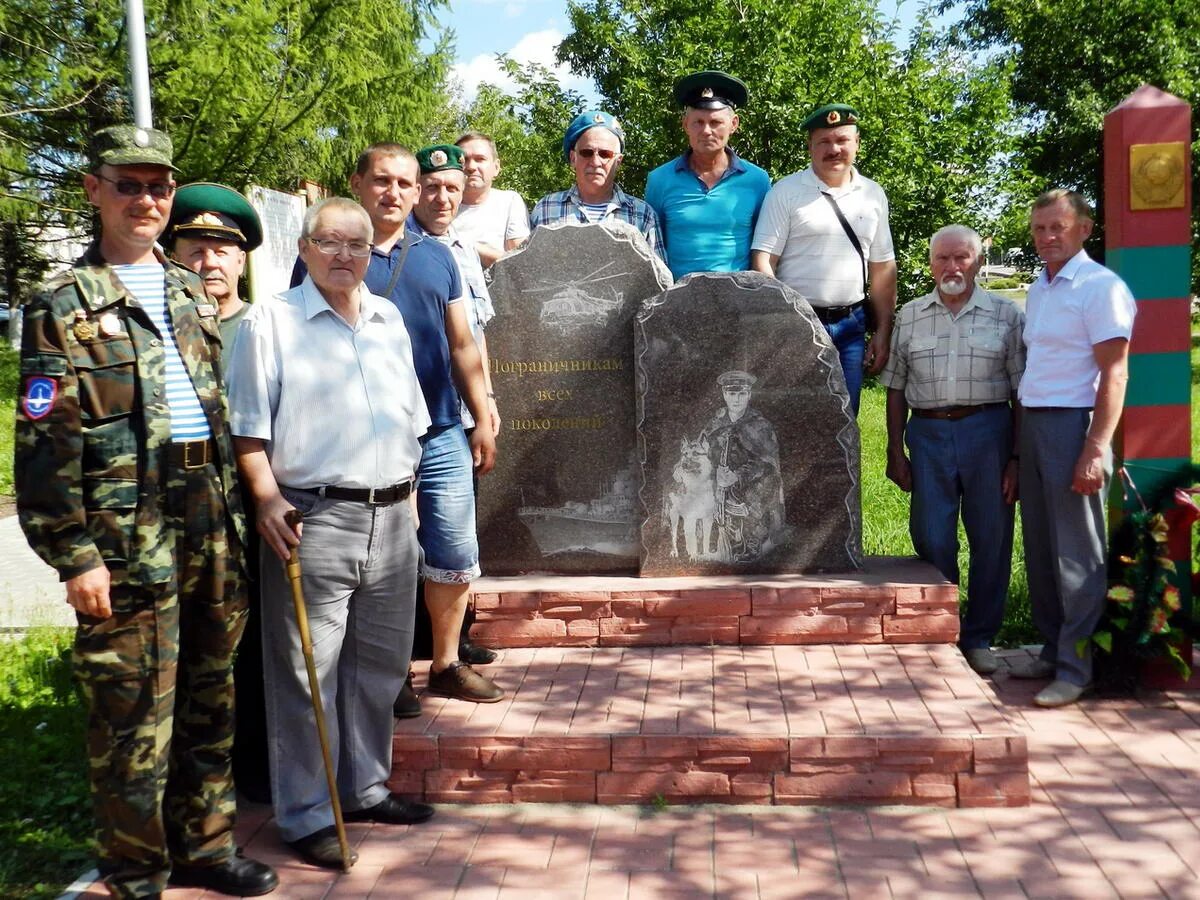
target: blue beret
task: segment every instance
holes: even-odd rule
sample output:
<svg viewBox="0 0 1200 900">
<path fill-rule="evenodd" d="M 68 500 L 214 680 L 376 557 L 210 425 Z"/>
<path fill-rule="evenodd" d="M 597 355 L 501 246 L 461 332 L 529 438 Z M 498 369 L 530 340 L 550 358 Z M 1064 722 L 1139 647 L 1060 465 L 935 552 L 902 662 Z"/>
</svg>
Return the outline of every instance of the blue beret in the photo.
<svg viewBox="0 0 1200 900">
<path fill-rule="evenodd" d="M 624 151 L 625 134 L 615 117 L 598 110 L 591 110 L 581 113 L 572 120 L 565 133 L 563 141 L 564 158 L 570 159 L 570 152 L 583 133 L 594 127 L 601 127 L 605 128 L 618 137 L 620 144 L 620 152 Z"/>
</svg>

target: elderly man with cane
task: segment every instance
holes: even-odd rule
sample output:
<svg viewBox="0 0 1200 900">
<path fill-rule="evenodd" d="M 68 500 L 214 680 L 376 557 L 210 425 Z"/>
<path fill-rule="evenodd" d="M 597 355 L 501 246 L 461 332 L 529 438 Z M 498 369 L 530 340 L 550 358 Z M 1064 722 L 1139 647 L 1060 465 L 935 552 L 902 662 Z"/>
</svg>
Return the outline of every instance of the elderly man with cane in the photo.
<svg viewBox="0 0 1200 900">
<path fill-rule="evenodd" d="M 345 198 L 331 198 L 313 206 L 305 217 L 298 249 L 309 273 L 301 285 L 253 308 L 242 324 L 229 373 L 231 419 L 239 466 L 258 509 L 258 528 L 264 544 L 261 576 L 267 721 L 275 817 L 283 837 L 308 863 L 334 868 L 346 865 L 335 826 L 335 807 L 323 773 L 323 755 L 314 706 L 327 709 L 328 757 L 346 819 L 408 825 L 430 818 L 432 807 L 403 801 L 386 789 L 392 758 L 392 702 L 404 682 L 411 647 L 418 555 L 414 517 L 408 499 L 430 418 L 415 374 L 411 343 L 398 310 L 363 286 L 373 235 L 372 222 L 360 206 Z M 297 547 L 306 617 L 311 626 L 312 652 L 320 703 L 309 695 L 304 651 L 284 565 Z"/>
</svg>

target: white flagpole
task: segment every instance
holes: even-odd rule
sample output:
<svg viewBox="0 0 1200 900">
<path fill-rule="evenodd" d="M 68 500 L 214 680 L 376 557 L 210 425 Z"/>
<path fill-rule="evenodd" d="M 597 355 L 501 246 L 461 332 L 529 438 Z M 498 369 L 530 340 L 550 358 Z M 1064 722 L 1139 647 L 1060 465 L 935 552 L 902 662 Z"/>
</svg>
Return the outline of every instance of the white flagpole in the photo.
<svg viewBox="0 0 1200 900">
<path fill-rule="evenodd" d="M 126 0 L 126 23 L 130 81 L 135 125 L 144 128 L 152 127 L 151 102 L 145 32 L 143 0 Z"/>
</svg>

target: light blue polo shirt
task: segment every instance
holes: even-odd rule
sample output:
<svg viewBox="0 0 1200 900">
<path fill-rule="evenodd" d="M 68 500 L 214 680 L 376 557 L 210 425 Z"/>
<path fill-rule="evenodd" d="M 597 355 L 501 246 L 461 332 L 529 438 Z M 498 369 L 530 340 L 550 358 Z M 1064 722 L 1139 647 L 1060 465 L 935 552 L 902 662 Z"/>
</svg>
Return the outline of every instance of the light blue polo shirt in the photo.
<svg viewBox="0 0 1200 900">
<path fill-rule="evenodd" d="M 741 271 L 750 269 L 750 246 L 758 213 L 771 184 L 770 176 L 761 168 L 745 161 L 729 149 L 730 164 L 717 184 L 710 189 L 687 165 L 690 151 L 652 170 L 647 179 L 645 200 L 656 212 L 665 235 L 668 266 L 676 279 L 695 271 Z"/>
</svg>

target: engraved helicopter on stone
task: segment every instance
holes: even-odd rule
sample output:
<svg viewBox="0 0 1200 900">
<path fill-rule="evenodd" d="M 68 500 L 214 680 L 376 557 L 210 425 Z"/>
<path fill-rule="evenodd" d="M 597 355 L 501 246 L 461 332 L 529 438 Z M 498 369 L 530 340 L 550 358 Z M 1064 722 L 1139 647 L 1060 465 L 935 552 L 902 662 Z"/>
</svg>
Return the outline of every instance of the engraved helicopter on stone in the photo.
<svg viewBox="0 0 1200 900">
<path fill-rule="evenodd" d="M 542 301 L 539 317 L 540 322 L 557 330 L 564 335 L 584 327 L 602 325 L 611 313 L 621 308 L 624 296 L 623 292 L 598 282 L 625 277 L 632 273 L 626 272 L 602 275 L 615 262 L 609 262 L 585 276 L 564 282 L 526 289 L 526 293 L 554 292 L 552 296 Z"/>
</svg>

